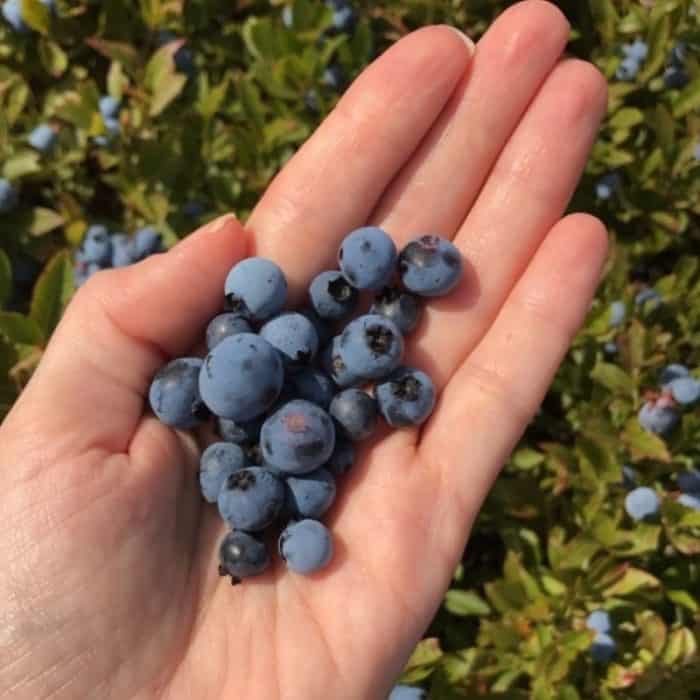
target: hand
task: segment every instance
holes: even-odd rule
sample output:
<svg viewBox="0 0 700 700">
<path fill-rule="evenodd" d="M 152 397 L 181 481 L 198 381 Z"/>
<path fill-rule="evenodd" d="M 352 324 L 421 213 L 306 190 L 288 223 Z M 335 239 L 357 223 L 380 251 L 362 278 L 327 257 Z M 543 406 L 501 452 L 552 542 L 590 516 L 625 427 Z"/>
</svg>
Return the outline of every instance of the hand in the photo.
<svg viewBox="0 0 700 700">
<path fill-rule="evenodd" d="M 72 301 L 35 375 L 0 430 L 2 472 L 0 558 L 0 698 L 101 698 L 382 699 L 441 601 L 485 494 L 540 402 L 589 305 L 607 251 L 601 222 L 585 215 L 562 216 L 582 170 L 606 104 L 606 82 L 590 64 L 559 58 L 569 37 L 566 21 L 551 3 L 529 0 L 502 14 L 475 49 L 448 27 L 425 28 L 400 41 L 359 77 L 331 115 L 270 186 L 243 230 L 233 217 L 220 218 L 168 252 L 131 267 L 97 274 Z M 330 568 L 310 579 L 291 574 L 277 561 L 271 573 L 235 588 L 217 575 L 217 547 L 224 530 L 215 509 L 200 502 L 195 475 L 199 453 L 192 437 L 169 430 L 143 410 L 150 379 L 162 363 L 191 349 L 222 302 L 223 279 L 234 262 L 253 252 L 276 260 L 288 274 L 294 303 L 299 302 L 312 275 L 331 266 L 343 234 L 368 221 L 385 227 L 401 245 L 420 232 L 452 236 L 467 260 L 467 276 L 455 294 L 431 304 L 407 351 L 407 363 L 429 370 L 441 394 L 434 416 L 420 431 L 400 430 L 364 448 L 329 518 L 338 550 Z"/>
</svg>

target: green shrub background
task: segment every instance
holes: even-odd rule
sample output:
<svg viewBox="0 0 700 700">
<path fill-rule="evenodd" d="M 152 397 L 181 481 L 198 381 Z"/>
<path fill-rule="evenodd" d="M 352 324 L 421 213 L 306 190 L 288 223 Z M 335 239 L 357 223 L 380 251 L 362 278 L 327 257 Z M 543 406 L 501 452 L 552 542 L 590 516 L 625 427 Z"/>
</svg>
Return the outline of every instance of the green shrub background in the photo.
<svg viewBox="0 0 700 700">
<path fill-rule="evenodd" d="M 700 131 L 700 3 L 688 0 L 573 0 L 558 3 L 572 21 L 571 53 L 594 61 L 610 80 L 610 110 L 571 208 L 594 212 L 608 224 L 613 242 L 608 271 L 589 316 L 542 407 L 503 472 L 481 514 L 445 602 L 407 666 L 403 680 L 430 688 L 430 698 L 556 699 L 699 698 L 700 514 L 676 504 L 676 473 L 700 463 L 700 410 L 684 410 L 682 424 L 667 441 L 643 431 L 635 418 L 646 391 L 656 389 L 659 370 L 672 361 L 700 367 L 700 164 L 694 155 Z M 350 78 L 400 35 L 426 23 L 449 22 L 478 37 L 509 2 L 404 0 L 356 3 L 360 20 L 353 35 L 319 39 L 330 23 L 330 12 L 311 0 L 294 2 L 295 27 L 287 30 L 280 19 L 283 2 L 204 0 L 59 0 L 59 14 L 51 18 L 37 0 L 23 0 L 32 31 L 20 37 L 0 21 L 0 174 L 21 187 L 20 206 L 0 219 L 0 416 L 7 412 L 35 366 L 73 290 L 71 254 L 90 223 L 99 222 L 130 232 L 147 223 L 161 229 L 168 245 L 214 215 L 234 209 L 244 219 L 272 177 L 332 107 L 338 97 L 320 82 L 325 66 L 336 61 Z M 660 522 L 635 525 L 623 511 L 622 464 L 635 466 L 640 484 L 653 486 L 663 499 Z M 587 651 L 593 638 L 583 624 L 588 611 L 602 606 L 613 612 L 619 653 L 608 667 L 593 664 Z M 122 98 L 121 135 L 104 148 L 92 140 L 105 132 L 97 98 L 107 91 Z M 634 82 L 616 80 L 622 44 L 639 37 L 649 42 L 650 52 Z M 677 41 L 686 41 L 689 82 L 683 89 L 667 89 L 661 76 Z M 196 70 L 189 76 L 177 71 L 172 58 L 177 43 L 158 50 L 158 33 L 165 28 L 185 40 Z M 26 133 L 45 120 L 59 128 L 57 147 L 43 157 L 27 145 Z M 595 182 L 613 170 L 621 185 L 607 202 L 596 198 Z M 622 326 L 609 328 L 610 301 L 624 300 L 628 314 Z M 663 301 L 634 304 L 635 294 L 647 284 L 658 291 Z M 184 204 L 202 202 L 202 214 L 188 219 Z M 308 106 L 308 91 L 314 91 L 318 111 Z M 604 351 L 609 341 L 616 342 L 616 354 Z"/>
</svg>

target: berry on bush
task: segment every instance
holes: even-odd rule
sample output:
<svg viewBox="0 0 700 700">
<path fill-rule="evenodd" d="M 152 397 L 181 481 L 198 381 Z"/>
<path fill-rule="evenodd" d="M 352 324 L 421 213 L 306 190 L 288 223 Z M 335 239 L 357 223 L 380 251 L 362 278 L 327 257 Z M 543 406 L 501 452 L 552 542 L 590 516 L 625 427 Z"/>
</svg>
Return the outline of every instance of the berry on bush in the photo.
<svg viewBox="0 0 700 700">
<path fill-rule="evenodd" d="M 628 514 L 633 520 L 638 521 L 647 520 L 653 518 L 658 514 L 660 506 L 660 501 L 658 495 L 653 489 L 646 487 L 638 487 L 628 493 L 625 499 L 625 509 Z"/>
</svg>

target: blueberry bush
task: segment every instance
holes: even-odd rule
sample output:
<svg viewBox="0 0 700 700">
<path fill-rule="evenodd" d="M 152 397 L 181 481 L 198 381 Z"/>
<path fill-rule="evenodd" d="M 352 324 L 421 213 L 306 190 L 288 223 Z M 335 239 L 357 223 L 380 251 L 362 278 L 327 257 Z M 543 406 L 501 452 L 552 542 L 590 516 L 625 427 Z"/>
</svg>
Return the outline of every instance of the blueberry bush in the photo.
<svg viewBox="0 0 700 700">
<path fill-rule="evenodd" d="M 608 224 L 613 242 L 607 272 L 589 316 L 542 406 L 507 464 L 482 511 L 443 605 L 408 663 L 400 683 L 428 690 L 429 697 L 554 700 L 700 697 L 700 471 L 700 284 L 700 5 L 690 0 L 559 0 L 572 25 L 569 52 L 593 61 L 610 80 L 609 111 L 571 209 L 594 212 Z M 26 383 L 75 288 L 94 270 L 95 230 L 106 233 L 111 255 L 99 248 L 100 267 L 128 263 L 175 241 L 214 216 L 234 209 L 244 220 L 268 182 L 332 107 L 346 84 L 378 53 L 404 33 L 427 23 L 448 22 L 478 38 L 508 3 L 495 0 L 386 0 L 378 2 L 247 0 L 5 0 L 0 17 L 0 417 L 7 412 Z M 147 251 L 138 241 L 159 241 Z"/>
</svg>

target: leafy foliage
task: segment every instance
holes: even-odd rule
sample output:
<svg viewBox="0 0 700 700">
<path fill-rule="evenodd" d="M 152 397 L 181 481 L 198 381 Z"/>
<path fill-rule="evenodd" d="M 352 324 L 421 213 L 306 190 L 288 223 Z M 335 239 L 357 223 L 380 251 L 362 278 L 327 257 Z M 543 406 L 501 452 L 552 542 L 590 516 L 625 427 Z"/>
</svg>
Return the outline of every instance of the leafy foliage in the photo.
<svg viewBox="0 0 700 700">
<path fill-rule="evenodd" d="M 700 368 L 700 27 L 697 3 L 686 0 L 560 0 L 573 25 L 570 52 L 595 62 L 610 80 L 609 113 L 571 208 L 595 213 L 608 223 L 614 243 L 606 277 L 590 314 L 547 397 L 484 507 L 442 608 L 405 669 L 403 681 L 424 685 L 435 699 L 484 698 L 551 700 L 654 698 L 690 699 L 700 692 L 697 646 L 700 629 L 700 513 L 677 503 L 677 474 L 700 464 L 700 410 L 685 406 L 680 426 L 666 438 L 646 431 L 636 417 L 641 404 L 659 389 L 659 372 L 672 361 Z M 21 1 L 28 30 L 19 34 L 0 21 L 0 172 L 19 192 L 19 205 L 0 215 L 0 416 L 7 411 L 32 372 L 73 290 L 71 255 L 91 222 L 130 232 L 143 225 L 156 225 L 169 245 L 215 214 L 235 210 L 244 218 L 269 181 L 335 103 L 337 92 L 322 80 L 326 67 L 337 64 L 349 80 L 400 34 L 427 23 L 448 21 L 478 37 L 507 3 L 483 0 L 468 3 L 397 0 L 358 3 L 359 22 L 351 34 L 329 32 L 333 13 L 314 0 L 294 0 L 291 28 L 282 22 L 283 2 L 203 0 L 59 0 L 54 12 L 37 0 Z M 593 662 L 588 651 L 595 635 L 584 626 L 587 614 L 598 607 L 611 612 L 618 651 L 609 666 Z M 663 503 L 656 521 L 633 521 L 623 510 L 630 478 L 657 491 Z M 639 38 L 649 45 L 633 79 L 620 79 L 625 47 Z M 42 122 L 57 131 L 56 145 L 43 153 L 28 145 L 27 134 Z M 100 114 L 99 97 L 107 93 L 122 103 L 116 126 Z M 611 301 L 624 302 L 626 318 L 611 325 Z M 668 78 L 679 55 L 684 79 Z M 657 295 L 639 303 L 638 293 L 651 288 Z"/>
</svg>

